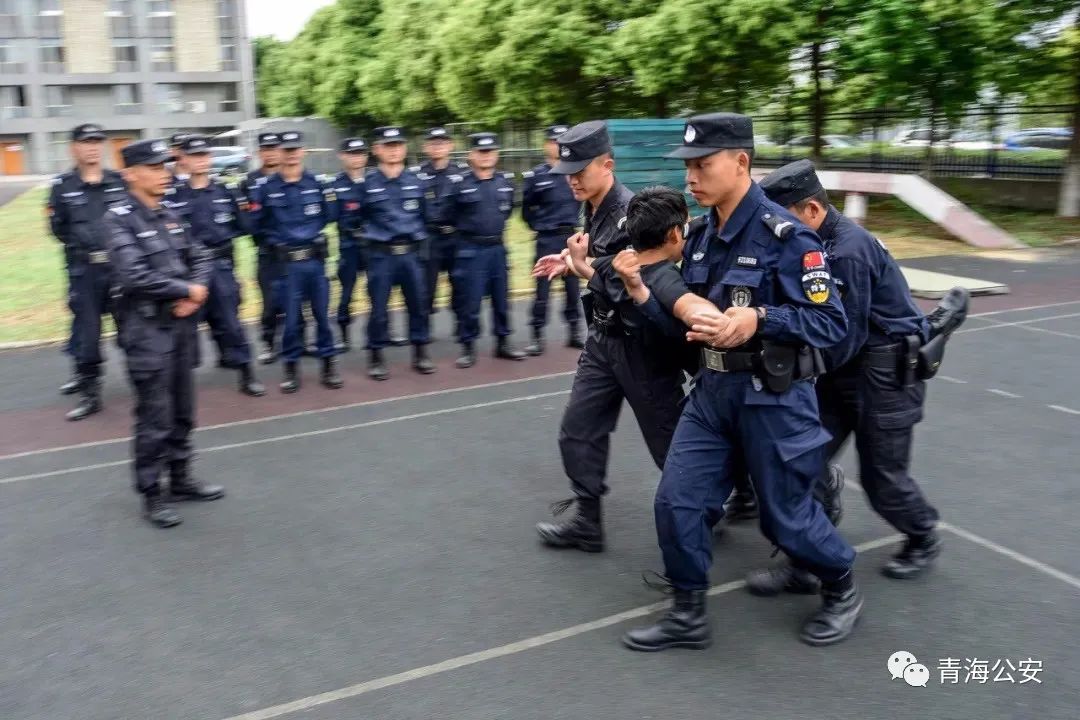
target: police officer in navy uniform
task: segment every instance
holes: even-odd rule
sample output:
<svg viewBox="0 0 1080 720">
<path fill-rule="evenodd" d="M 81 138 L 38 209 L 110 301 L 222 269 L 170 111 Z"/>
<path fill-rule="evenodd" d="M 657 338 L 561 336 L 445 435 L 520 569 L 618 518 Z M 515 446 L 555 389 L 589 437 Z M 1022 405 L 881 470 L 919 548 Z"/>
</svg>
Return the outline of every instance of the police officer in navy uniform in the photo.
<svg viewBox="0 0 1080 720">
<path fill-rule="evenodd" d="M 255 229 L 251 236 L 257 252 L 256 263 L 257 281 L 261 299 L 260 323 L 262 350 L 258 359 L 262 364 L 272 364 L 276 358 L 275 342 L 279 320 L 284 314 L 284 309 L 281 305 L 277 280 L 283 273 L 275 254 L 262 233 Z M 243 203 L 246 207 L 258 188 L 277 172 L 281 162 L 280 135 L 276 132 L 262 132 L 257 137 L 260 166 L 248 172 L 245 178 Z"/>
<path fill-rule="evenodd" d="M 166 165 L 173 177 L 173 181 L 186 179 L 186 172 L 183 168 L 182 163 L 182 159 L 181 146 L 183 142 L 191 133 L 185 131 L 181 131 L 170 136 L 169 141 L 169 146 L 170 158 Z"/>
<path fill-rule="evenodd" d="M 442 216 L 442 203 L 451 190 L 450 175 L 461 174 L 467 170 L 467 166 L 451 160 L 450 155 L 454 148 L 453 138 L 445 127 L 437 126 L 428 129 L 423 147 L 426 161 L 409 169 L 421 180 L 425 193 L 425 208 L 428 236 L 423 259 L 425 271 L 426 307 L 428 315 L 434 314 L 434 300 L 440 274 L 445 273 L 450 283 L 450 309 L 456 319 L 460 313 L 460 291 L 453 282 L 454 261 L 457 247 L 454 226 L 439 223 Z"/>
<path fill-rule="evenodd" d="M 917 376 L 908 360 L 930 337 L 930 323 L 914 302 L 900 268 L 879 240 L 833 207 L 810 161 L 801 160 L 774 171 L 760 183 L 768 198 L 784 207 L 820 236 L 849 321 L 846 337 L 824 352 L 826 373 L 816 387 L 823 425 L 832 436 L 825 457 L 834 458 L 852 433 L 858 450 L 860 482 L 874 511 L 908 538 L 899 553 L 882 568 L 885 575 L 894 578 L 916 577 L 940 554 L 941 542 L 936 531 L 938 512 L 927 500 L 909 472 L 913 429 L 923 416 L 926 383 Z M 813 592 L 818 580 L 804 569 L 786 562 L 777 567 L 750 574 L 747 588 L 758 595 L 772 595 L 782 591 Z"/>
<path fill-rule="evenodd" d="M 207 298 L 211 263 L 209 252 L 185 230 L 182 220 L 160 203 L 172 180 L 165 164 L 170 156 L 165 140 L 146 140 L 130 144 L 122 150 L 130 202 L 113 206 L 106 214 L 107 247 L 118 289 L 116 310 L 119 321 L 119 340 L 126 357 L 129 378 L 135 394 L 134 477 L 136 491 L 143 496 L 145 518 L 158 527 L 170 527 L 182 522 L 178 513 L 167 504 L 160 482 L 167 469 L 170 482 L 169 493 L 174 500 L 212 501 L 224 496 L 224 488 L 199 482 L 190 473 L 195 390 L 193 380 L 194 351 L 197 341 L 195 316 Z"/>
<path fill-rule="evenodd" d="M 337 204 L 338 254 L 337 276 L 342 289 L 336 319 L 340 329 L 340 341 L 337 347 L 340 352 L 347 352 L 351 349 L 350 328 L 352 322 L 351 303 L 358 273 L 366 269 L 359 212 L 368 157 L 368 149 L 363 137 L 349 137 L 342 141 L 339 148 L 339 156 L 343 169 L 334 180 L 334 192 Z"/>
<path fill-rule="evenodd" d="M 191 237 L 209 250 L 212 258 L 208 300 L 201 310 L 199 318 L 206 321 L 219 351 L 220 366 L 237 370 L 240 393 L 255 397 L 265 395 L 265 388 L 255 377 L 252 365 L 252 352 L 239 317 L 241 290 L 235 275 L 234 239 L 249 232 L 248 214 L 241 209 L 239 200 L 227 186 L 210 177 L 210 142 L 207 137 L 192 134 L 185 138 L 179 149 L 189 178 L 177 184 L 167 193 L 164 204 L 188 224 Z"/>
<path fill-rule="evenodd" d="M 106 136 L 100 125 L 90 123 L 77 126 L 72 132 L 71 152 L 76 166 L 53 180 L 47 207 L 52 234 L 63 243 L 69 278 L 69 306 L 73 313 L 70 350 L 75 362 L 74 380 L 61 391 L 73 383 L 81 394 L 79 404 L 65 415 L 68 420 L 77 421 L 99 412 L 102 407 L 100 396 L 101 352 L 101 316 L 110 311 L 110 287 L 112 271 L 105 245 L 103 217 L 109 207 L 126 201 L 124 182 L 119 173 L 102 167 L 103 146 Z"/>
<path fill-rule="evenodd" d="M 317 326 L 317 356 L 322 359 L 321 382 L 325 387 L 336 389 L 344 385 L 338 372 L 335 357 L 336 351 L 328 316 L 329 286 L 325 271 L 327 252 L 325 227 L 335 220 L 336 206 L 331 186 L 325 186 L 311 173 L 304 168 L 304 146 L 302 134 L 295 130 L 281 132 L 282 165 L 278 172 L 257 189 L 250 206 L 256 232 L 262 233 L 285 267 L 282 282 L 286 315 L 283 343 L 284 377 L 281 387 L 283 393 L 295 393 L 300 387 L 297 364 L 304 351 L 301 318 L 304 304 L 308 305 Z"/>
<path fill-rule="evenodd" d="M 580 223 L 581 203 L 577 201 L 565 177 L 550 173 L 558 158 L 557 139 L 569 129 L 566 125 L 557 124 L 546 128 L 545 162 L 523 173 L 522 218 L 536 234 L 536 259 L 555 253 L 560 253 L 566 246 L 567 239 L 575 233 Z M 536 293 L 531 315 L 532 343 L 524 349 L 529 355 L 536 356 L 543 354 L 545 347 L 544 330 L 548 321 L 548 302 L 551 284 L 545 276 L 536 279 Z M 584 348 L 580 326 L 580 286 L 578 276 L 566 275 L 563 279 L 565 290 L 564 318 L 567 324 L 567 346 L 578 349 Z"/>
<path fill-rule="evenodd" d="M 459 323 L 462 354 L 456 361 L 457 368 L 470 368 L 476 363 L 475 342 L 480 332 L 480 313 L 484 296 L 490 296 L 492 311 L 492 331 L 496 338 L 495 358 L 511 360 L 523 360 L 526 353 L 511 346 L 508 339 L 511 333 L 508 304 L 509 280 L 507 252 L 504 243 L 504 231 L 514 205 L 513 173 L 497 171 L 499 140 L 495 133 L 481 132 L 470 135 L 469 170 L 450 177 L 452 184 L 441 210 L 444 224 L 454 226 L 458 233 L 458 246 L 455 259 L 454 280 L 459 286 L 461 294 Z"/>
<path fill-rule="evenodd" d="M 587 291 L 582 297 L 590 332 L 577 367 L 570 398 L 562 419 L 558 442 L 565 470 L 575 497 L 551 507 L 559 515 L 576 502 L 575 514 L 563 521 L 538 523 L 537 530 L 544 545 L 600 552 L 605 546 L 600 499 L 607 493 L 606 477 L 610 438 L 616 427 L 624 400 L 630 404 L 655 464 L 662 469 L 680 413 L 684 376 L 679 362 L 668 355 L 677 343 L 664 342 L 650 335 L 650 323 L 637 310 L 609 261 L 631 243 L 625 228 L 626 210 L 634 194 L 615 177 L 611 141 L 605 122 L 591 121 L 576 125 L 558 138 L 559 159 L 550 172 L 567 178 L 576 200 L 585 203 L 584 233 L 574 235 L 567 241 L 581 250 L 582 265 L 599 264 L 595 272 L 575 264 L 576 272 L 589 277 Z M 550 279 L 565 274 L 564 253 L 542 257 L 534 268 L 534 277 L 544 275 Z"/>
<path fill-rule="evenodd" d="M 429 319 L 424 303 L 425 294 L 423 272 L 419 255 L 422 243 L 426 240 L 424 189 L 419 178 L 405 168 L 406 136 L 401 127 L 385 126 L 374 130 L 373 149 L 379 164 L 362 180 L 362 191 L 358 192 L 360 226 L 367 253 L 367 286 L 371 307 L 367 329 L 369 356 L 368 374 L 372 379 L 383 380 L 389 376 L 382 350 L 390 343 L 387 305 L 392 288 L 399 287 L 406 301 L 409 321 L 409 339 L 413 346 L 412 368 L 422 374 L 431 374 L 436 370 L 427 353 L 429 334 Z"/>
<path fill-rule="evenodd" d="M 641 308 L 648 315 L 661 305 L 689 326 L 688 340 L 703 343 L 702 364 L 671 444 L 655 499 L 656 525 L 666 573 L 674 591 L 674 605 L 656 624 L 628 632 L 622 640 L 630 649 L 652 651 L 676 647 L 705 648 L 712 642 L 705 606 L 712 552 L 710 507 L 730 494 L 734 473 L 748 472 L 758 497 L 763 534 L 797 563 L 822 580 L 822 606 L 803 627 L 799 637 L 810 645 L 828 645 L 847 638 L 861 612 L 863 601 L 852 573 L 855 551 L 839 534 L 813 496 L 813 486 L 824 464 L 824 451 L 830 436 L 821 425 L 813 379 L 822 370 L 819 350 L 843 340 L 848 325 L 818 237 L 765 195 L 750 176 L 754 138 L 751 118 L 727 112 L 691 117 L 684 128 L 683 145 L 669 156 L 685 160 L 689 188 L 699 205 L 710 208 L 708 221 L 688 237 L 684 250 L 683 276 L 694 295 L 709 299 L 719 311 L 679 314 L 679 299 L 654 293 Z"/>
</svg>

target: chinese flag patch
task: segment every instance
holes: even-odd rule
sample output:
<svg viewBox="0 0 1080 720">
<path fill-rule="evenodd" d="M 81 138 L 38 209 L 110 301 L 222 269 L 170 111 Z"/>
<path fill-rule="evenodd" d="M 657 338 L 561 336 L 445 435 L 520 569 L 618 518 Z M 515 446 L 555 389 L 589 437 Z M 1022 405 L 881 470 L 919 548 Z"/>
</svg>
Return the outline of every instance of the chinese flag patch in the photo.
<svg viewBox="0 0 1080 720">
<path fill-rule="evenodd" d="M 824 268 L 825 264 L 823 254 L 821 251 L 812 251 L 804 254 L 802 262 L 804 271 L 810 271 Z"/>
</svg>

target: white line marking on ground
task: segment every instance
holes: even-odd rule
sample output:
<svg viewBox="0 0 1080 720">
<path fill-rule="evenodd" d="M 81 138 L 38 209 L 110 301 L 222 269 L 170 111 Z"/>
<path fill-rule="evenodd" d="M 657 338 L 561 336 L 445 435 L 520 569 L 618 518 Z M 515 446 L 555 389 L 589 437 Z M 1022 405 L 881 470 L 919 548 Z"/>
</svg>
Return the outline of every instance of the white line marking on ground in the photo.
<svg viewBox="0 0 1080 720">
<path fill-rule="evenodd" d="M 570 390 L 563 390 L 441 409 L 339 426 L 251 440 L 196 449 L 200 453 L 208 453 L 283 441 L 304 438 L 351 430 L 355 430 L 470 410 L 485 408 L 546 398 L 569 394 Z M 4 478 L 0 478 L 0 486 L 19 482 L 87 471 L 123 466 L 130 464 L 130 459 L 68 468 L 58 470 Z"/>
<path fill-rule="evenodd" d="M 967 384 L 968 381 L 944 375 L 938 375 L 937 378 L 942 380 L 948 382 L 956 384 Z"/>
<path fill-rule="evenodd" d="M 235 421 L 200 427 L 195 429 L 196 434 L 213 430 L 313 415 L 362 407 L 373 406 L 408 400 L 428 398 L 473 390 L 480 390 L 537 380 L 544 380 L 574 375 L 574 371 L 566 371 L 522 378 L 412 394 L 358 402 L 335 406 Z M 132 441 L 131 436 L 22 452 L 0 456 L 1 461 L 43 454 L 101 446 Z"/>
<path fill-rule="evenodd" d="M 993 324 L 972 328 L 968 328 L 957 330 L 954 334 L 968 333 L 993 329 L 1024 326 L 1033 323 L 1061 319 L 1071 318 L 1080 316 L 1080 313 L 1071 313 L 1058 315 L 1004 323 L 999 323 L 995 321 L 985 321 Z"/>
<path fill-rule="evenodd" d="M 1003 397 L 1017 399 L 1015 398 L 1020 398 L 1023 396 L 1003 390 L 995 388 L 988 388 L 987 391 L 989 392 Z"/>
<path fill-rule="evenodd" d="M 1050 404 L 1048 407 L 1057 411 L 1069 414 L 1080 415 L 1080 410 L 1073 409 L 1063 406 Z"/>
<path fill-rule="evenodd" d="M 1080 590 L 1080 579 L 1046 564 L 966 530 L 944 522 L 940 522 L 939 527 L 981 546 L 998 553 L 1046 574 L 1074 587 Z"/>
<path fill-rule="evenodd" d="M 1080 340 L 1080 335 L 1073 334 L 1061 331 L 1038 327 L 1032 326 L 1016 326 L 1015 329 L 1054 335 L 1061 337 L 1065 337 L 1073 339 Z"/>
<path fill-rule="evenodd" d="M 1008 309 L 971 314 L 969 317 L 986 317 L 1009 313 L 1051 308 L 1067 306 L 1076 304 L 1080 304 L 1080 300 L 1047 304 Z"/>
<path fill-rule="evenodd" d="M 662 601 L 607 616 L 602 618 L 500 646 L 460 656 L 436 663 L 262 709 L 229 717 L 224 720 L 269 720 L 373 692 L 382 689 L 437 675 L 464 667 L 515 654 L 663 611 L 670 606 L 670 601 Z M 897 534 L 859 544 L 855 549 L 863 552 L 899 542 L 903 538 Z M 746 581 L 738 580 L 711 587 L 707 595 L 715 597 L 743 588 Z"/>
</svg>

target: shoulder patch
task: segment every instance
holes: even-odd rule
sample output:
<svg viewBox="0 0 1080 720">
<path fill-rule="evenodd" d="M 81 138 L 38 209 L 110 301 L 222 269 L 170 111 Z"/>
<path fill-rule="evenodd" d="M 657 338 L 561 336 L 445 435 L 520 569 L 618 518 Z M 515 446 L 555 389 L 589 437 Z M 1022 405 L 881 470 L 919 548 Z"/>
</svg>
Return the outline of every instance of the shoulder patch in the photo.
<svg viewBox="0 0 1080 720">
<path fill-rule="evenodd" d="M 791 232 L 795 228 L 795 224 L 771 213 L 765 213 L 762 217 L 763 222 L 767 225 L 777 238 L 786 239 Z"/>
<path fill-rule="evenodd" d="M 412 166 L 408 168 L 408 171 L 413 173 L 417 173 L 421 170 L 421 166 L 417 165 L 416 166 Z"/>
<path fill-rule="evenodd" d="M 458 174 L 450 174 L 449 177 L 450 181 L 454 183 L 459 183 L 463 181 L 464 177 Z"/>
<path fill-rule="evenodd" d="M 526 179 L 534 177 L 535 173 L 532 171 L 525 171 L 522 173 L 522 177 Z"/>
<path fill-rule="evenodd" d="M 507 179 L 512 179 L 515 177 L 515 173 L 511 172 L 503 172 L 503 177 Z"/>
<path fill-rule="evenodd" d="M 121 216 L 129 214 L 131 210 L 130 206 L 125 204 L 115 205 L 109 208 L 109 212 L 111 212 L 117 215 Z"/>
</svg>

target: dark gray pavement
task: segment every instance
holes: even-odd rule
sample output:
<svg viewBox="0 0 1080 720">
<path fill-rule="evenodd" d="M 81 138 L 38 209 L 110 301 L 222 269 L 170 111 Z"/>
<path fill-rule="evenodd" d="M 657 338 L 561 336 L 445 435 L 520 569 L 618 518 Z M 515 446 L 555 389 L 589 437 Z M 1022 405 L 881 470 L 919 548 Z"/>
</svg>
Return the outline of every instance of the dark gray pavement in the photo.
<svg viewBox="0 0 1080 720">
<path fill-rule="evenodd" d="M 641 584 L 640 571 L 660 568 L 650 505 L 657 476 L 628 411 L 612 444 L 609 552 L 594 556 L 538 548 L 532 527 L 567 490 L 555 441 L 574 359 L 568 350 L 537 361 L 502 365 L 488 358 L 474 375 L 451 368 L 452 348 L 442 341 L 439 382 L 418 390 L 396 354 L 396 379 L 378 385 L 361 379 L 363 357 L 345 357 L 353 397 L 305 386 L 306 414 L 278 417 L 232 391 L 232 374 L 210 368 L 200 371 L 200 385 L 223 425 L 198 433 L 200 474 L 226 483 L 230 496 L 221 502 L 183 507 L 186 523 L 168 532 L 142 523 L 127 469 L 126 400 L 117 362 L 110 366 L 110 425 L 74 449 L 71 424 L 46 425 L 68 402 L 54 395 L 66 365 L 56 348 L 0 354 L 0 370 L 10 379 L 0 400 L 0 433 L 24 439 L 4 446 L 0 474 L 0 718 L 237 720 L 371 718 L 822 718 L 1076 718 L 1080 576 L 1076 441 L 1080 434 L 1080 386 L 1072 380 L 1080 344 L 1080 292 L 1070 293 L 1064 275 L 1060 287 L 1049 282 L 1039 309 L 980 309 L 952 342 L 917 436 L 915 474 L 943 515 L 946 551 L 934 572 L 911 583 L 888 580 L 877 572 L 894 547 L 893 531 L 871 512 L 856 488 L 849 488 L 843 534 L 863 548 L 856 570 L 868 598 L 865 618 L 849 643 L 817 650 L 797 642 L 798 623 L 816 606 L 813 598 L 756 599 L 732 582 L 769 560 L 770 548 L 753 525 L 735 525 L 716 541 L 711 607 L 716 642 L 708 652 L 630 653 L 618 644 L 619 635 L 662 598 Z M 1037 682 L 975 681 L 941 684 L 939 667 L 945 659 L 1042 662 Z M 930 684 L 921 689 L 890 678 L 885 661 L 895 650 L 908 650 L 930 669 Z M 1032 279 L 1057 277 L 1061 260 L 1026 265 Z M 983 272 L 1007 273 L 1014 263 L 991 263 Z M 843 458 L 850 478 L 857 480 L 850 452 Z"/>
</svg>

